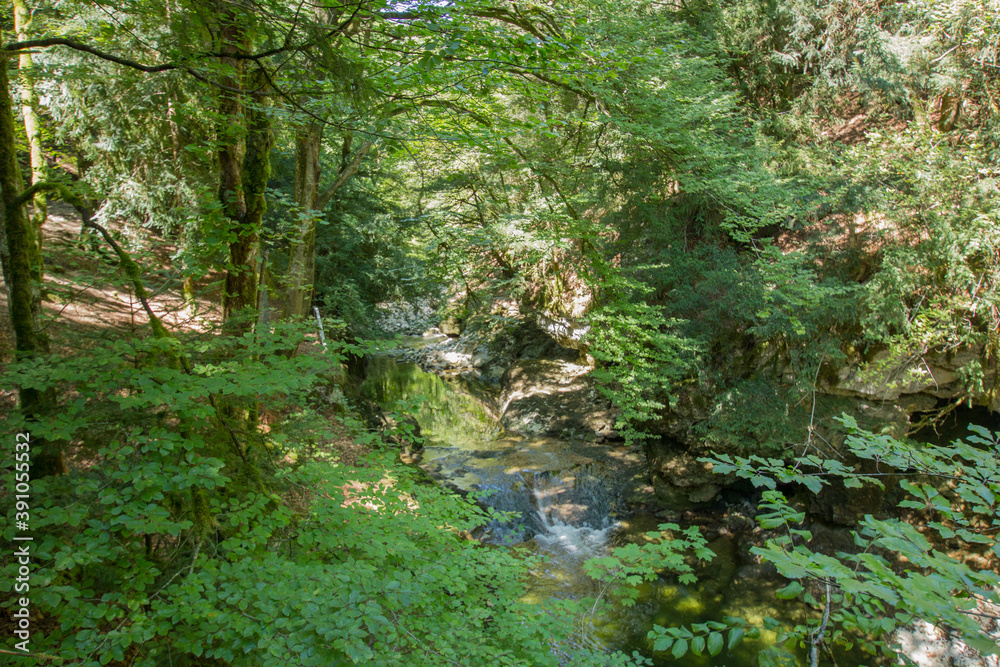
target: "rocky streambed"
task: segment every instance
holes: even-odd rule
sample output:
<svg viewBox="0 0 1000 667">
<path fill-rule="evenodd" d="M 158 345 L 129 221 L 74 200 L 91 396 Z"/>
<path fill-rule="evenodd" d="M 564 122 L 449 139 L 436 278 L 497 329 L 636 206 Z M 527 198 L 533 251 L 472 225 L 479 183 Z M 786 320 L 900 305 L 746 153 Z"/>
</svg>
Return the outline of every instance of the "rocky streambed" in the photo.
<svg viewBox="0 0 1000 667">
<path fill-rule="evenodd" d="M 548 564 L 536 574 L 530 596 L 595 596 L 594 582 L 582 574 L 581 562 L 620 544 L 641 541 L 662 522 L 699 525 L 716 557 L 699 571 L 699 584 L 684 587 L 665 580 L 644 587 L 634 608 L 616 607 L 607 618 L 591 618 L 591 640 L 603 645 L 652 654 L 646 635 L 652 625 L 674 626 L 738 615 L 760 628 L 766 616 L 800 624 L 808 610 L 774 598 L 772 592 L 784 584 L 772 566 L 763 564 L 750 550 L 773 536 L 755 522 L 759 494 L 750 486 L 719 475 L 697 458 L 704 444 L 693 440 L 706 417 L 698 401 L 686 395 L 664 422 L 664 433 L 643 448 L 626 447 L 614 429 L 615 411 L 589 375 L 594 363 L 579 342 L 580 328 L 544 317 L 486 317 L 434 322 L 432 311 L 424 308 L 416 321 L 397 314 L 393 324 L 404 335 L 386 356 L 369 361 L 365 390 L 386 410 L 399 399 L 426 398 L 415 415 L 426 441 L 419 465 L 433 476 L 460 492 L 475 494 L 494 508 L 515 513 L 520 518 L 486 527 L 479 538 L 496 544 L 519 545 L 548 556 Z M 855 372 L 840 372 L 827 378 L 823 400 L 849 402 L 865 414 L 904 431 L 911 409 L 927 408 L 934 396 L 950 396 L 944 365 L 928 365 L 927 376 L 890 390 L 899 403 L 873 400 L 881 389 Z M 849 529 L 860 515 L 882 509 L 892 500 L 877 492 L 838 489 L 815 496 L 803 494 L 799 501 L 818 550 L 833 553 L 854 548 Z M 916 625 L 898 638 L 920 667 L 997 667 L 995 658 L 980 658 L 963 644 L 935 634 L 935 628 Z M 757 665 L 756 654 L 777 636 L 772 632 L 716 660 L 659 658 L 655 664 Z"/>
<path fill-rule="evenodd" d="M 586 438 L 567 435 L 558 418 L 548 422 L 563 435 L 507 430 L 502 422 L 504 393 L 521 391 L 531 396 L 548 396 L 577 391 L 577 376 L 570 374 L 547 395 L 515 382 L 493 384 L 455 374 L 438 375 L 426 372 L 414 362 L 387 356 L 370 360 L 362 391 L 389 411 L 396 402 L 424 397 L 415 413 L 424 442 L 418 465 L 444 484 L 499 511 L 515 513 L 513 518 L 485 526 L 476 538 L 493 544 L 521 548 L 546 557 L 531 582 L 528 599 L 597 597 L 600 587 L 583 573 L 582 564 L 588 558 L 607 554 L 613 547 L 648 539 L 648 533 L 667 521 L 701 524 L 716 558 L 701 567 L 699 583 L 683 587 L 667 579 L 643 587 L 636 606 L 613 605 L 610 613 L 587 618 L 578 641 L 654 655 L 646 636 L 653 624 L 671 626 L 738 615 L 760 623 L 765 615 L 792 621 L 787 604 L 780 607 L 768 593 L 783 585 L 773 573 L 753 565 L 741 543 L 740 532 L 753 526 L 753 504 L 735 498 L 676 512 L 657 505 L 649 477 L 645 451 L 617 440 L 602 440 L 596 431 L 574 426 Z M 713 662 L 692 657 L 680 662 L 665 654 L 655 659 L 656 665 L 756 665 L 756 655 L 775 635 L 766 633 L 761 639 L 747 642 Z"/>
</svg>

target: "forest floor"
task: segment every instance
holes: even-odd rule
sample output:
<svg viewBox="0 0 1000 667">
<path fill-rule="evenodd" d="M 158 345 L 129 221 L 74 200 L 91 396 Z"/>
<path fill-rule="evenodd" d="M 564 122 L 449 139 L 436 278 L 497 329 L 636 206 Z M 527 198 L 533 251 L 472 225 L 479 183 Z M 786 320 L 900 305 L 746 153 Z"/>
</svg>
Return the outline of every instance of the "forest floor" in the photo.
<svg viewBox="0 0 1000 667">
<path fill-rule="evenodd" d="M 141 337 L 148 322 L 131 284 L 119 269 L 117 259 L 104 242 L 92 232 L 81 238 L 81 222 L 76 210 L 57 202 L 51 206 L 43 229 L 45 264 L 44 326 L 50 337 L 53 353 L 71 353 L 101 340 L 108 340 L 124 333 Z M 194 332 L 205 331 L 221 323 L 220 299 L 222 274 L 216 271 L 194 285 L 197 298 L 186 304 L 182 290 L 184 276 L 180 268 L 173 265 L 177 246 L 162 237 L 153 237 L 153 252 L 134 253 L 133 258 L 140 266 L 153 310 L 170 329 Z M 0 361 L 9 361 L 15 346 L 7 305 L 6 285 L 0 293 Z M 131 246 L 127 226 L 111 225 L 111 231 L 127 250 Z"/>
<path fill-rule="evenodd" d="M 63 356 L 76 355 L 112 340 L 141 338 L 150 334 L 148 318 L 134 292 L 134 288 L 118 265 L 118 259 L 104 241 L 93 231 L 81 240 L 81 221 L 77 211 L 68 205 L 53 203 L 43 228 L 45 263 L 43 325 L 49 335 L 53 353 Z M 139 265 L 151 308 L 170 331 L 189 334 L 206 333 L 219 327 L 222 322 L 221 298 L 223 286 L 223 272 L 216 270 L 194 283 L 195 299 L 186 303 L 183 292 L 184 273 L 176 262 L 177 245 L 161 235 L 151 235 L 150 230 L 142 229 L 149 250 L 136 251 L 126 225 L 112 224 L 107 227 Z M 348 465 L 355 462 L 365 453 L 335 416 L 340 407 L 317 396 L 336 436 L 327 442 L 318 443 L 304 453 L 307 458 L 328 459 L 331 454 Z M 0 276 L 0 370 L 13 359 L 14 337 L 9 315 L 7 289 Z M 11 382 L 0 385 L 0 413 L 11 411 L 17 406 L 17 394 Z M 282 419 L 282 415 L 266 414 L 261 416 L 263 424 Z M 301 349 L 300 353 L 318 353 L 318 344 Z"/>
<path fill-rule="evenodd" d="M 143 337 L 148 331 L 147 316 L 111 249 L 93 231 L 81 238 L 81 220 L 76 210 L 66 204 L 54 203 L 50 207 L 43 229 L 45 268 L 43 310 L 43 326 L 49 335 L 52 351 L 57 354 L 70 355 L 122 336 Z M 212 274 L 195 284 L 196 299 L 186 304 L 183 294 L 183 273 L 174 264 L 176 245 L 161 237 L 155 237 L 154 251 L 132 254 L 142 271 L 146 289 L 151 295 L 150 306 L 172 331 L 205 332 L 221 323 L 221 272 Z M 7 303 L 7 286 L 0 289 L 0 365 L 13 360 L 14 338 Z M 16 401 L 13 389 L 5 387 L 0 390 L 0 409 L 12 409 Z M 127 226 L 111 225 L 110 230 L 127 250 L 131 244 Z"/>
</svg>

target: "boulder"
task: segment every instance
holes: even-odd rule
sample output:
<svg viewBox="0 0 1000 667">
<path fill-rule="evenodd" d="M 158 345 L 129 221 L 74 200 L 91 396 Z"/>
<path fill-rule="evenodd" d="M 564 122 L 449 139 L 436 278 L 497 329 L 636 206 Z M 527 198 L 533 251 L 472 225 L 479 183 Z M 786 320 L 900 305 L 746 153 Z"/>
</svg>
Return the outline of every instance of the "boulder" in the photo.
<svg viewBox="0 0 1000 667">
<path fill-rule="evenodd" d="M 697 461 L 696 457 L 671 443 L 660 441 L 647 444 L 646 449 L 652 483 L 660 502 L 670 509 L 680 509 L 712 501 L 729 481 L 729 477 L 713 473 L 713 465 Z"/>
<path fill-rule="evenodd" d="M 436 309 L 431 301 L 427 299 L 418 299 L 414 302 L 384 302 L 376 305 L 376 326 L 387 332 L 408 335 L 418 335 L 430 326 Z"/>
<path fill-rule="evenodd" d="M 500 381 L 503 376 L 519 360 L 560 360 L 574 362 L 579 358 L 579 351 L 563 347 L 532 321 L 522 318 L 512 318 L 505 321 L 499 321 L 493 318 L 477 317 L 471 319 L 462 337 L 468 336 L 472 342 L 471 351 L 472 364 L 484 379 L 491 381 Z"/>
<path fill-rule="evenodd" d="M 834 378 L 828 378 L 824 388 L 825 393 L 857 397 L 870 400 L 914 403 L 914 407 L 921 407 L 936 399 L 953 399 L 966 393 L 963 375 L 972 364 L 976 364 L 986 356 L 980 350 L 964 349 L 956 352 L 903 356 L 885 351 L 879 352 L 865 362 L 852 363 L 837 369 Z M 994 370 L 991 379 L 996 379 Z"/>
<path fill-rule="evenodd" d="M 535 316 L 535 322 L 537 326 L 561 346 L 565 348 L 587 351 L 588 345 L 582 341 L 591 327 L 553 313 L 537 312 Z"/>
<path fill-rule="evenodd" d="M 913 664 L 920 667 L 1000 667 L 1000 657 L 996 654 L 985 656 L 965 643 L 961 638 L 951 634 L 945 629 L 923 620 L 917 620 L 912 623 L 896 630 L 893 636 L 894 641 L 899 644 L 901 652 Z M 999 611 L 994 604 L 982 611 L 987 618 L 979 617 L 984 633 L 992 637 L 1000 646 L 1000 624 L 989 618 Z"/>
<path fill-rule="evenodd" d="M 501 378 L 501 423 L 508 431 L 529 435 L 544 435 L 599 441 L 619 438 L 613 427 L 616 416 L 609 401 L 600 394 L 589 374 L 591 367 L 562 360 L 522 359 L 509 368 Z"/>
<path fill-rule="evenodd" d="M 460 322 L 454 318 L 443 319 L 437 327 L 424 332 L 426 343 L 417 345 L 409 344 L 391 352 L 407 360 L 415 361 L 425 368 L 439 372 L 474 372 L 481 378 L 489 382 L 498 382 L 505 371 L 519 359 L 551 359 L 576 361 L 580 355 L 579 351 L 562 347 L 532 321 L 519 317 L 502 318 L 493 316 L 473 315 Z M 445 334 L 444 338 L 435 338 L 434 333 Z"/>
<path fill-rule="evenodd" d="M 831 484 L 824 486 L 820 492 L 809 497 L 808 510 L 810 516 L 836 525 L 853 526 L 867 514 L 878 515 L 883 508 L 886 498 L 886 490 L 873 484 L 866 484 L 860 488 L 846 488 L 841 480 L 831 480 Z M 893 471 L 884 464 L 880 467 L 869 461 L 859 461 L 857 467 L 861 473 L 882 473 Z M 888 488 L 894 487 L 898 483 L 890 479 L 882 478 Z"/>
<path fill-rule="evenodd" d="M 451 317 L 447 317 L 440 322 L 437 328 L 443 333 L 451 337 L 458 337 L 462 332 L 461 322 L 457 318 Z"/>
</svg>

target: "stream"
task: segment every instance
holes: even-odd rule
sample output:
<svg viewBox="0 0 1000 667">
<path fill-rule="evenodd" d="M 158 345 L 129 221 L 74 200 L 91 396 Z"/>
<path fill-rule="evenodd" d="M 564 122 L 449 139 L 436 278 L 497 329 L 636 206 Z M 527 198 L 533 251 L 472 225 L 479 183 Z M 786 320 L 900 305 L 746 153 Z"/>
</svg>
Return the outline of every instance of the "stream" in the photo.
<svg viewBox="0 0 1000 667">
<path fill-rule="evenodd" d="M 481 504 L 516 514 L 516 518 L 484 527 L 477 537 L 487 543 L 509 546 L 518 545 L 547 558 L 533 573 L 526 599 L 537 602 L 549 598 L 577 599 L 598 596 L 601 587 L 585 575 L 581 564 L 589 558 L 606 554 L 613 547 L 641 540 L 665 520 L 648 511 L 633 509 L 635 494 L 646 482 L 645 456 L 636 448 L 546 437 L 522 437 L 503 432 L 489 406 L 496 388 L 457 376 L 444 378 L 421 370 L 417 364 L 381 356 L 370 359 L 362 391 L 389 411 L 400 401 L 421 401 L 415 415 L 425 441 L 420 466 L 446 486 L 465 494 L 475 494 Z M 787 603 L 778 610 L 771 592 L 782 584 L 751 576 L 737 576 L 740 560 L 735 538 L 719 537 L 708 544 L 717 557 L 699 572 L 699 582 L 688 587 L 662 580 L 641 586 L 639 600 L 632 608 L 613 604 L 609 613 L 584 620 L 581 641 L 596 646 L 653 656 L 655 665 L 672 665 L 748 667 L 757 665 L 757 653 L 776 637 L 768 632 L 714 658 L 689 656 L 678 661 L 668 654 L 653 655 L 651 642 L 645 637 L 653 625 L 675 626 L 739 615 L 759 628 L 765 615 L 793 623 Z"/>
</svg>

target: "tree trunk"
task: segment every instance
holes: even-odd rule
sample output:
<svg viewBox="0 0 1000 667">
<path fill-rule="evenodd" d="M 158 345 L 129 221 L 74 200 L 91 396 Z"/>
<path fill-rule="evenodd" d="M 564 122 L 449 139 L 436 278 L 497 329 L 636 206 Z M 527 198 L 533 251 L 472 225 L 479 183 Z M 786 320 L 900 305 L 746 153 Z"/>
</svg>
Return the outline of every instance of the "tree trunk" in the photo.
<svg viewBox="0 0 1000 667">
<path fill-rule="evenodd" d="M 8 305 L 15 338 L 15 356 L 20 361 L 49 353 L 49 342 L 40 325 L 41 307 L 41 258 L 36 237 L 36 230 L 26 214 L 25 206 L 18 200 L 24 187 L 16 152 L 13 107 L 6 66 L 10 58 L 10 53 L 0 50 L 0 153 L 0 209 L 6 246 L 4 273 L 8 291 Z M 37 447 L 32 462 L 32 473 L 35 478 L 66 472 L 61 443 L 33 439 Z M 54 390 L 19 387 L 19 400 L 21 411 L 30 420 L 41 419 L 50 412 L 55 402 Z"/>
<path fill-rule="evenodd" d="M 45 180 L 46 167 L 42 150 L 42 142 L 41 123 L 38 115 L 39 99 L 34 86 L 33 61 L 30 52 L 22 51 L 19 56 L 19 72 L 21 80 L 21 110 L 30 152 L 31 185 Z M 13 0 L 15 29 L 18 41 L 25 41 L 30 38 L 27 32 L 30 22 L 30 11 L 23 0 Z M 30 220 L 37 231 L 36 240 L 41 247 L 43 237 L 41 229 L 47 217 L 47 203 L 45 194 L 40 192 L 34 196 L 34 210 Z"/>
<path fill-rule="evenodd" d="M 256 302 L 248 298 L 247 271 L 256 241 L 255 234 L 242 229 L 242 222 L 246 217 L 246 202 L 242 181 L 242 165 L 245 146 L 244 134 L 243 97 L 241 93 L 225 89 L 221 94 L 219 113 L 221 121 L 219 129 L 220 148 L 219 153 L 220 178 L 219 199 L 230 228 L 236 235 L 236 239 L 229 243 L 230 264 L 227 268 L 223 301 L 224 318 L 229 321 L 239 309 Z M 233 69 L 233 76 L 223 78 L 222 83 L 230 88 L 239 88 L 243 77 L 244 61 L 224 57 L 222 64 Z M 239 49 L 236 21 L 229 20 L 223 32 L 223 50 L 235 54 Z"/>
<path fill-rule="evenodd" d="M 248 301 L 240 307 L 252 306 L 256 310 L 259 306 L 258 298 L 259 284 L 256 255 L 259 242 L 259 234 L 266 209 L 266 187 L 271 174 L 270 153 L 273 145 L 269 119 L 265 107 L 267 97 L 265 93 L 266 79 L 262 75 L 251 77 L 249 83 L 254 92 L 250 96 L 245 113 L 247 125 L 246 149 L 242 167 L 242 178 L 246 199 L 246 215 L 240 225 L 242 238 L 253 244 L 247 248 L 247 259 L 240 280 L 245 280 L 247 276 L 252 284 L 242 288 L 242 298 Z"/>
<path fill-rule="evenodd" d="M 222 83 L 227 89 L 222 92 L 219 111 L 222 120 L 219 130 L 221 148 L 219 152 L 220 176 L 219 198 L 233 238 L 229 244 L 230 262 L 226 273 L 223 305 L 224 317 L 237 332 L 251 328 L 254 319 L 252 310 L 257 306 L 256 259 L 260 226 L 265 209 L 265 189 L 270 173 L 269 155 L 271 144 L 269 123 L 264 108 L 263 82 L 257 76 L 248 82 L 245 72 L 247 61 L 231 56 L 248 51 L 251 42 L 249 30 L 244 17 L 239 16 L 227 7 L 222 7 L 221 50 L 226 56 L 220 59 L 232 74 L 223 78 Z"/>
<path fill-rule="evenodd" d="M 315 251 L 316 221 L 334 195 L 356 172 L 361 162 L 373 145 L 372 141 L 365 141 L 354 155 L 350 158 L 351 135 L 344 136 L 341 169 L 331 185 L 319 192 L 320 168 L 319 158 L 321 146 L 322 130 L 317 124 L 311 124 L 296 137 L 296 165 L 294 195 L 300 217 L 290 249 L 288 286 L 286 292 L 285 316 L 291 318 L 306 316 L 310 311 L 312 287 L 315 276 Z"/>
<path fill-rule="evenodd" d="M 219 82 L 225 87 L 221 93 L 219 108 L 220 125 L 218 129 L 220 177 L 219 198 L 229 231 L 229 263 L 226 270 L 223 304 L 224 327 L 230 334 L 239 335 L 251 331 L 256 320 L 258 284 L 256 267 L 260 228 L 266 205 L 265 191 L 270 172 L 271 137 L 269 123 L 264 106 L 266 98 L 264 77 L 258 73 L 249 77 L 247 60 L 233 56 L 248 52 L 252 43 L 249 12 L 240 13 L 227 3 L 221 2 L 216 6 L 221 25 L 220 36 L 221 63 L 230 73 Z M 217 403 L 217 413 L 231 434 L 246 434 L 242 439 L 234 437 L 241 461 L 238 472 L 252 487 L 263 488 L 257 458 L 249 450 L 250 434 L 257 434 L 257 405 L 252 401 L 235 401 L 222 398 Z"/>
<path fill-rule="evenodd" d="M 316 204 L 319 196 L 320 156 L 322 133 L 322 126 L 317 123 L 310 123 L 299 132 L 296 138 L 295 175 L 293 195 L 297 209 L 298 217 L 290 247 L 287 288 L 284 313 L 285 317 L 296 319 L 308 314 L 312 293 L 312 285 L 315 275 L 315 240 L 317 211 Z"/>
<path fill-rule="evenodd" d="M 91 231 L 89 224 L 93 220 L 93 215 L 96 209 L 96 204 L 85 199 L 80 200 L 82 201 L 72 203 L 81 219 L 81 227 L 79 236 L 81 242 L 85 241 Z M 93 162 L 85 155 L 84 150 L 81 146 L 77 145 L 74 151 L 76 162 L 76 176 L 72 178 L 75 181 L 84 181 L 88 170 L 93 166 Z"/>
</svg>

